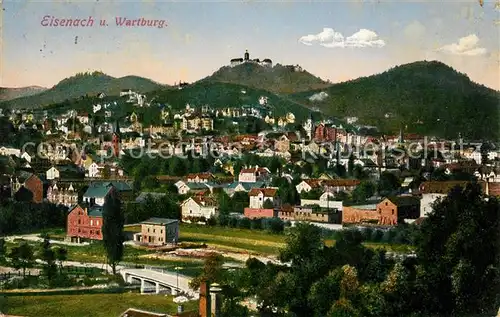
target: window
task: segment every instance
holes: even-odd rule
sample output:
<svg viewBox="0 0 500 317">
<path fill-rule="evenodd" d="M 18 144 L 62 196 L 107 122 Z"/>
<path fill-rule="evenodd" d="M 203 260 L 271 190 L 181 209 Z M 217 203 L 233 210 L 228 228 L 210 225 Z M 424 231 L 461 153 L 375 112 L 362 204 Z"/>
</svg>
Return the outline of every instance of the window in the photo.
<svg viewBox="0 0 500 317">
<path fill-rule="evenodd" d="M 78 220 L 78 224 L 81 224 L 81 220 L 79 218 Z"/>
<path fill-rule="evenodd" d="M 155 231 L 157 230 L 153 229 L 153 233 L 155 233 Z"/>
<path fill-rule="evenodd" d="M 163 234 L 163 230 L 161 230 L 160 233 Z"/>
<path fill-rule="evenodd" d="M 97 219 L 96 224 L 98 227 L 99 225 L 99 221 Z"/>
<path fill-rule="evenodd" d="M 388 206 L 388 202 L 385 202 L 385 206 Z"/>
<path fill-rule="evenodd" d="M 393 208 L 392 210 L 392 214 L 393 216 L 395 212 Z"/>
<path fill-rule="evenodd" d="M 147 229 L 148 233 L 150 232 L 150 228 Z"/>
<path fill-rule="evenodd" d="M 99 235 L 100 233 L 99 229 L 98 231 L 97 229 L 96 234 Z"/>
<path fill-rule="evenodd" d="M 93 220 L 90 220 L 90 225 L 93 226 Z"/>
</svg>

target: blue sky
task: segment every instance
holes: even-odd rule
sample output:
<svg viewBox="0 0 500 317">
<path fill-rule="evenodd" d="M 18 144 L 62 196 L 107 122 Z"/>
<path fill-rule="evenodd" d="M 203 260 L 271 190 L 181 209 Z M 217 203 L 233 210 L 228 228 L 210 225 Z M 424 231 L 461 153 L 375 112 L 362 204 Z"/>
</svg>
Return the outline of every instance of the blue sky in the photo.
<svg viewBox="0 0 500 317">
<path fill-rule="evenodd" d="M 477 1 L 455 2 L 428 1 L 424 2 L 392 1 L 275 2 L 233 1 L 220 2 L 112 1 L 70 1 L 58 2 L 12 1 L 8 0 L 3 3 L 3 25 L 2 68 L 0 86 L 15 87 L 31 85 L 50 87 L 62 79 L 78 72 L 99 70 L 117 77 L 133 74 L 143 76 L 167 84 L 180 80 L 191 82 L 209 75 L 225 64 L 232 58 L 241 56 L 248 48 L 252 58 L 271 58 L 275 63 L 298 64 L 321 78 L 337 82 L 381 72 L 396 65 L 419 60 L 439 60 L 469 75 L 473 80 L 500 90 L 499 75 L 500 27 L 498 23 L 500 11 L 496 10 L 494 1 L 486 1 L 482 8 Z M 45 14 L 60 18 L 86 18 L 91 15 L 96 21 L 93 28 L 59 27 L 42 27 L 40 23 Z M 129 18 L 164 19 L 169 25 L 164 29 L 143 27 L 116 27 L 114 20 L 116 16 Z M 97 26 L 100 19 L 107 19 L 109 26 L 105 28 Z M 342 33 L 343 40 L 334 40 L 330 35 Z"/>
</svg>

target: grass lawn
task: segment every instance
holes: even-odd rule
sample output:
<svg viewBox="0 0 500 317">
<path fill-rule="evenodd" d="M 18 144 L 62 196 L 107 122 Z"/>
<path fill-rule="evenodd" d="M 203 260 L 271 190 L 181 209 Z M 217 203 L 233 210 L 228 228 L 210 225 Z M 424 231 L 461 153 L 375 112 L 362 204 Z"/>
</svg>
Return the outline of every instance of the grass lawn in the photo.
<svg viewBox="0 0 500 317">
<path fill-rule="evenodd" d="M 203 244 L 204 243 L 211 247 L 224 251 L 243 252 L 249 252 L 253 254 L 261 254 L 265 255 L 278 253 L 280 248 L 284 247 L 285 236 L 281 234 L 272 234 L 262 230 L 257 230 L 243 229 L 224 227 L 212 227 L 201 225 L 185 224 L 181 224 L 180 229 L 180 242 L 187 242 Z M 125 231 L 129 231 L 136 232 L 140 231 L 140 226 L 125 227 Z"/>
<path fill-rule="evenodd" d="M 58 317 L 62 316 L 73 317 L 109 317 L 118 316 L 123 312 L 129 308 L 134 308 L 157 312 L 174 314 L 177 310 L 177 304 L 173 303 L 172 297 L 163 295 L 141 295 L 137 293 L 125 293 L 121 294 L 100 294 L 76 295 L 57 295 L 35 296 L 14 296 L 6 298 L 7 311 L 5 309 L 1 312 L 16 315 L 20 315 L 30 317 L 44 316 L 45 317 Z M 185 311 L 196 309 L 198 303 L 195 301 L 184 304 Z"/>
</svg>

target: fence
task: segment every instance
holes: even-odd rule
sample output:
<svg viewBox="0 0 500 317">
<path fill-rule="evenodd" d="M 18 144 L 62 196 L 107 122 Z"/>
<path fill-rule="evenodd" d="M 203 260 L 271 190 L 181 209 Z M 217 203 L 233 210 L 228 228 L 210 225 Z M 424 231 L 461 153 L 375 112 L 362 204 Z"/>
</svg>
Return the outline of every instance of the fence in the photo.
<svg viewBox="0 0 500 317">
<path fill-rule="evenodd" d="M 13 277 L 23 277 L 23 273 L 20 271 L 16 271 L 18 272 L 8 272 L 0 273 L 0 281 L 5 280 L 7 280 Z M 30 276 L 37 277 L 41 275 L 39 274 L 32 274 L 31 271 L 27 271 L 25 275 L 25 277 L 32 277 Z"/>
</svg>

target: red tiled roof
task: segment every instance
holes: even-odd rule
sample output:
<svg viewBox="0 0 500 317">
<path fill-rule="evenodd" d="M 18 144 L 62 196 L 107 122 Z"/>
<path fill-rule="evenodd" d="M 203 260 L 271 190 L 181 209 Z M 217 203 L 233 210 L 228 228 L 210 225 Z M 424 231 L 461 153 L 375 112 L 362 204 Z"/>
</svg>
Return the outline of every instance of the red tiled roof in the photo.
<svg viewBox="0 0 500 317">
<path fill-rule="evenodd" d="M 321 183 L 324 180 L 318 179 L 307 179 L 303 181 L 308 184 L 310 187 L 315 188 L 319 187 Z"/>
<path fill-rule="evenodd" d="M 249 195 L 250 196 L 256 196 L 260 194 L 258 193 L 264 193 L 262 194 L 266 197 L 273 197 L 276 195 L 277 191 L 277 189 L 271 188 L 254 188 L 250 190 Z"/>
<path fill-rule="evenodd" d="M 457 186 L 464 187 L 470 182 L 467 181 L 429 181 L 421 184 L 419 188 L 420 192 L 425 194 L 426 193 L 435 193 L 446 194 L 455 187 Z M 484 189 L 484 183 L 481 183 L 481 184 Z"/>
<path fill-rule="evenodd" d="M 262 167 L 258 167 L 260 168 L 251 168 L 243 169 L 239 172 L 242 173 L 256 173 L 257 171 L 263 173 L 267 173 L 267 169 Z"/>
<path fill-rule="evenodd" d="M 360 181 L 356 179 L 333 179 L 329 180 L 323 180 L 323 184 L 327 186 L 356 186 L 360 184 Z"/>
<path fill-rule="evenodd" d="M 217 206 L 217 201 L 211 197 L 209 197 L 201 195 L 197 195 L 192 197 L 191 198 L 198 204 L 204 206 Z"/>
</svg>

